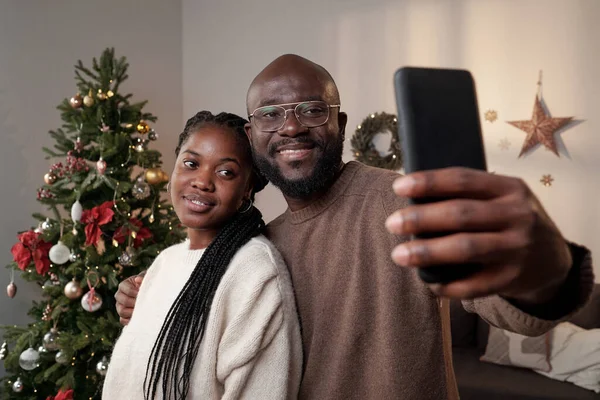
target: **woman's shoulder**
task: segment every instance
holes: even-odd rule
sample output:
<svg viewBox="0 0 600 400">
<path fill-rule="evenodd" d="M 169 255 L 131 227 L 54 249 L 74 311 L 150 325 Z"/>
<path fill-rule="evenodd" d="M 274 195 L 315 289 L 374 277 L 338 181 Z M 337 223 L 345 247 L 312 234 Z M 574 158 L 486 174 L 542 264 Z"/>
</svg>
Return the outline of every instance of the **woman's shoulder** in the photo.
<svg viewBox="0 0 600 400">
<path fill-rule="evenodd" d="M 288 270 L 281 255 L 272 243 L 264 235 L 260 235 L 253 238 L 240 248 L 232 259 L 229 266 L 226 274 L 223 278 L 224 281 L 230 281 L 226 284 L 230 284 L 233 282 L 242 283 L 246 286 L 264 286 L 275 279 L 278 287 L 291 287 L 291 281 Z"/>
</svg>

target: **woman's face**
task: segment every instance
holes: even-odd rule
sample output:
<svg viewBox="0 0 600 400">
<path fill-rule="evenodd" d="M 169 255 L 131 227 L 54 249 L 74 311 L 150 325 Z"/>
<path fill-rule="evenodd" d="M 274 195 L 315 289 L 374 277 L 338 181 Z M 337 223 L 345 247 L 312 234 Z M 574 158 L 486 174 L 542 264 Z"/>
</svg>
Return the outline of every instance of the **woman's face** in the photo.
<svg viewBox="0 0 600 400">
<path fill-rule="evenodd" d="M 206 247 L 224 225 L 239 209 L 244 199 L 250 196 L 250 179 L 252 168 L 251 160 L 232 131 L 226 128 L 208 125 L 191 133 L 183 145 L 177 158 L 171 181 L 171 197 L 175 212 L 184 226 L 189 227 L 189 237 L 194 247 Z"/>
</svg>

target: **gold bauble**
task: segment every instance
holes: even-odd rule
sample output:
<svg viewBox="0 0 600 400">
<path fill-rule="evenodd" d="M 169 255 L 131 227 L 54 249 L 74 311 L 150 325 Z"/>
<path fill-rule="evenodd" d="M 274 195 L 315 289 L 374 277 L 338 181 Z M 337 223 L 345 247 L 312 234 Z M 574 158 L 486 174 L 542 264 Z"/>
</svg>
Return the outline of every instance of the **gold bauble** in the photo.
<svg viewBox="0 0 600 400">
<path fill-rule="evenodd" d="M 86 107 L 90 107 L 94 105 L 94 101 L 91 89 L 88 94 L 84 97 L 83 102 Z"/>
<path fill-rule="evenodd" d="M 81 107 L 83 103 L 83 99 L 81 95 L 78 93 L 70 99 L 69 102 L 72 108 L 77 109 Z"/>
<path fill-rule="evenodd" d="M 79 283 L 79 282 L 74 279 L 66 284 L 64 289 L 64 293 L 66 297 L 72 300 L 79 298 L 82 294 L 82 289 Z"/>
<path fill-rule="evenodd" d="M 150 128 L 148 124 L 144 121 L 141 121 L 137 124 L 136 128 L 137 132 L 141 134 L 145 134 L 149 132 Z"/>
<path fill-rule="evenodd" d="M 44 175 L 44 180 L 47 185 L 51 185 L 56 182 L 57 178 L 57 177 L 54 173 L 50 172 L 49 172 Z"/>
<path fill-rule="evenodd" d="M 145 171 L 145 178 L 146 182 L 153 185 L 162 182 L 162 174 L 161 176 L 162 170 L 159 168 L 151 168 Z"/>
<path fill-rule="evenodd" d="M 162 182 L 167 182 L 169 181 L 169 177 L 167 173 L 162 170 L 160 170 L 160 175 Z"/>
<path fill-rule="evenodd" d="M 102 101 L 107 99 L 107 95 L 105 93 L 104 94 L 100 88 L 98 91 L 97 98 Z"/>
</svg>

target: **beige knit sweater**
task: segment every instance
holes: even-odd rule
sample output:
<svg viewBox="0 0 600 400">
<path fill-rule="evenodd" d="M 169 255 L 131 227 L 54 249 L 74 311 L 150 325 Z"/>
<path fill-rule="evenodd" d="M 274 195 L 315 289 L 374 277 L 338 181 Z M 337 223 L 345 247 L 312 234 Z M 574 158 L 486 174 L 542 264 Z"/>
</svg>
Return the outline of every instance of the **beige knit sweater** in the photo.
<svg viewBox="0 0 600 400">
<path fill-rule="evenodd" d="M 278 252 L 263 236 L 250 241 L 235 255 L 216 292 L 204 335 L 192 374 L 188 399 L 295 399 L 298 391 L 302 361 L 302 351 L 299 324 L 289 274 Z M 143 385 L 146 369 L 151 351 L 168 311 L 191 274 L 204 250 L 189 250 L 189 240 L 163 251 L 156 259 L 144 278 L 130 323 L 124 329 L 115 346 L 103 388 L 103 399 L 143 399 Z M 160 392 L 158 398 L 163 398 Z"/>
</svg>

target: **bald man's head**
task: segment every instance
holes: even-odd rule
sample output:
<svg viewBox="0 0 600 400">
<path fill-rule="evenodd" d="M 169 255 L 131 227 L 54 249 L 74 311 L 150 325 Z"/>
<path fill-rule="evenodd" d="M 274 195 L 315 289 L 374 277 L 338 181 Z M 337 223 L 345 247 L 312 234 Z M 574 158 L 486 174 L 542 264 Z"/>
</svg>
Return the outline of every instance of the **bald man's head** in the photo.
<svg viewBox="0 0 600 400">
<path fill-rule="evenodd" d="M 307 59 L 297 55 L 291 54 L 286 54 L 277 58 L 269 64 L 255 77 L 250 86 L 247 93 L 247 110 L 249 114 L 255 109 L 264 105 L 279 104 L 285 102 L 277 100 L 277 97 L 284 97 L 282 92 L 281 96 L 273 96 L 272 93 L 265 97 L 264 88 L 268 89 L 273 87 L 277 83 L 284 81 L 291 84 L 296 83 L 296 84 L 309 82 L 316 86 L 321 86 L 323 94 L 326 98 L 321 99 L 333 104 L 340 104 L 340 98 L 338 88 L 331 74 L 323 67 Z"/>
<path fill-rule="evenodd" d="M 329 72 L 319 65 L 300 56 L 288 54 L 279 57 L 262 70 L 251 84 L 247 94 L 247 107 L 251 122 L 245 125 L 246 131 L 251 141 L 254 160 L 258 168 L 269 181 L 280 189 L 287 198 L 308 199 L 326 191 L 335 179 L 342 166 L 342 156 L 347 118 L 346 114 L 340 111 L 340 98 L 337 87 Z M 267 107 L 260 111 L 261 121 L 274 120 L 276 124 L 283 123 L 275 130 L 265 129 L 265 124 L 257 124 L 257 116 L 253 115 L 255 110 L 266 106 L 282 106 L 280 107 Z M 312 123 L 318 115 L 326 117 L 316 124 Z"/>
</svg>

